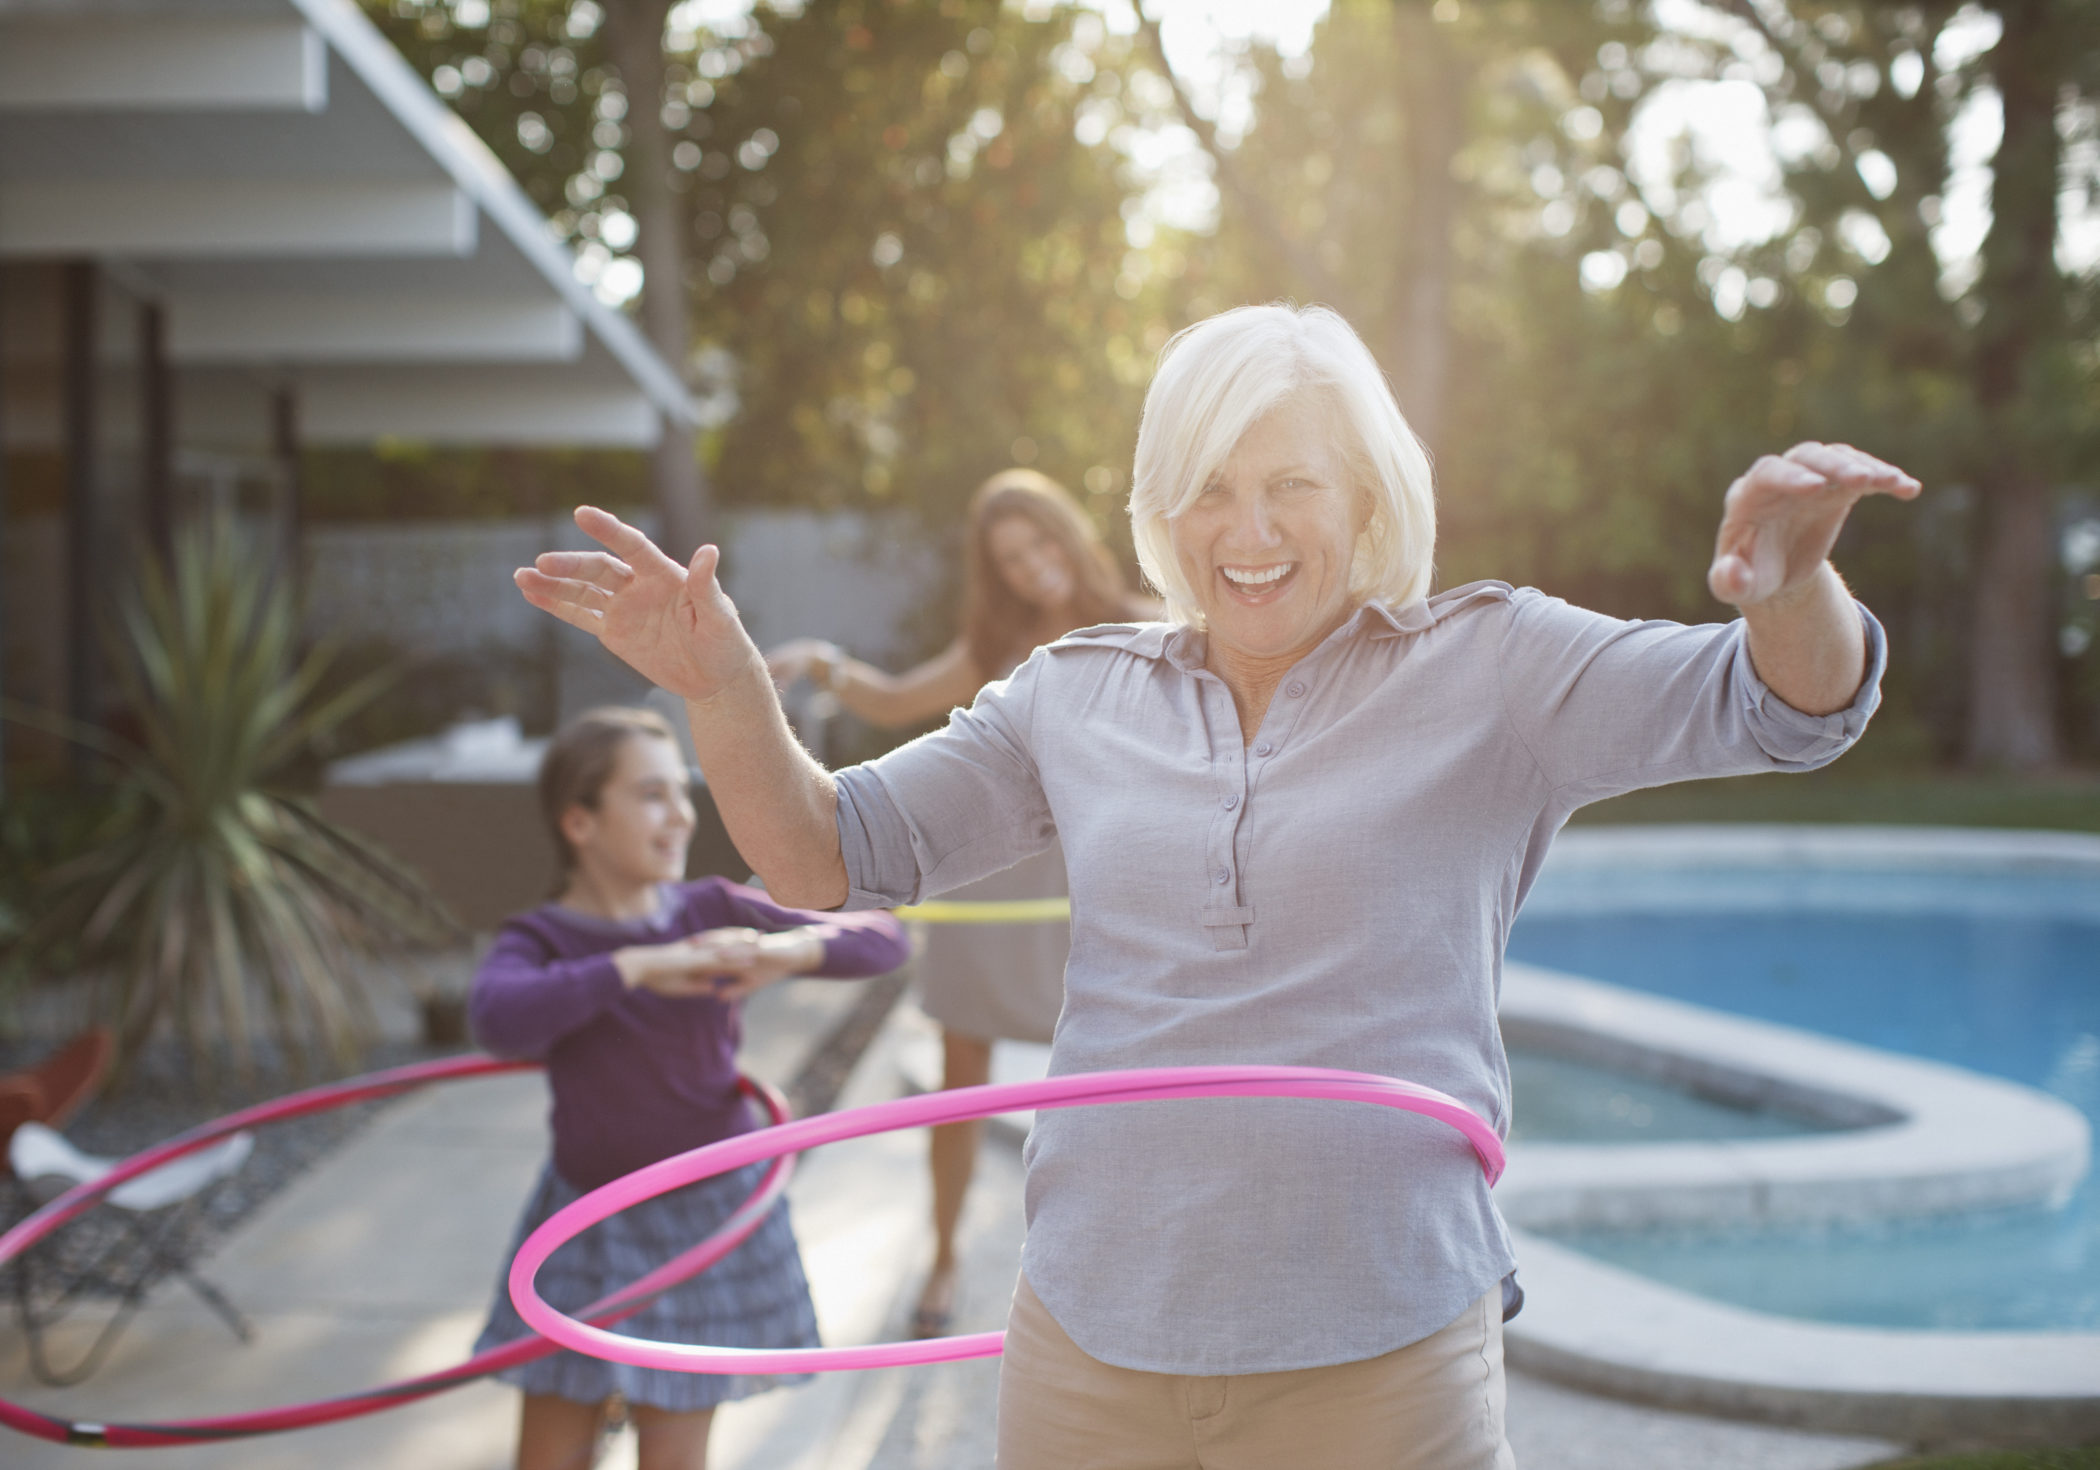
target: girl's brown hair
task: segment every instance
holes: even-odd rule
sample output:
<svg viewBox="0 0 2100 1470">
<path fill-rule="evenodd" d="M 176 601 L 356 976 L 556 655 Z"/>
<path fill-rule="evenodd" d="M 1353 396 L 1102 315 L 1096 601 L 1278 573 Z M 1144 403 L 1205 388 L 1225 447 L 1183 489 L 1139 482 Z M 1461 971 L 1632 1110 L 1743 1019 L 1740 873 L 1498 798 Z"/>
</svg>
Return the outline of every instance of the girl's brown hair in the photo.
<svg viewBox="0 0 2100 1470">
<path fill-rule="evenodd" d="M 1012 592 L 992 556 L 989 535 L 992 525 L 1009 516 L 1022 516 L 1062 551 L 1074 570 L 1077 587 L 1069 615 L 1070 629 L 1125 619 L 1131 615 L 1131 601 L 1118 567 L 1093 524 L 1072 496 L 1055 481 L 1033 469 L 1011 468 L 994 475 L 980 486 L 970 501 L 962 626 L 965 645 L 981 676 L 994 679 L 1033 650 L 1040 611 Z"/>
<path fill-rule="evenodd" d="M 559 865 L 558 890 L 575 868 L 576 855 L 561 828 L 561 817 L 574 805 L 594 810 L 615 768 L 620 747 L 627 739 L 644 736 L 662 739 L 677 747 L 677 737 L 666 719 L 656 711 L 639 707 L 609 706 L 588 710 L 563 727 L 551 740 L 541 762 L 536 786 L 542 815 L 557 850 Z"/>
</svg>

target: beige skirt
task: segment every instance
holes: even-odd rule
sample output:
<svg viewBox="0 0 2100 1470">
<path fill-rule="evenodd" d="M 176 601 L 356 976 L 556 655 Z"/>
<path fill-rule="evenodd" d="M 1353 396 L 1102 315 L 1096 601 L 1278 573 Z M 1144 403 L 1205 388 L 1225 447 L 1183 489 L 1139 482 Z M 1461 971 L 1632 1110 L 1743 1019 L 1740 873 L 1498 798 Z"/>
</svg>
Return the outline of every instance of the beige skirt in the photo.
<svg viewBox="0 0 2100 1470">
<path fill-rule="evenodd" d="M 1060 921 L 1019 924 L 928 924 L 917 926 L 922 937 L 915 966 L 922 1009 L 949 1031 L 981 1040 L 1007 1039 L 1049 1043 L 1062 1006 L 1064 972 L 1069 946 L 1069 923 Z M 1062 897 L 1068 893 L 1061 847 L 1051 849 L 981 880 L 939 896 L 945 900 L 1002 900 Z"/>
</svg>

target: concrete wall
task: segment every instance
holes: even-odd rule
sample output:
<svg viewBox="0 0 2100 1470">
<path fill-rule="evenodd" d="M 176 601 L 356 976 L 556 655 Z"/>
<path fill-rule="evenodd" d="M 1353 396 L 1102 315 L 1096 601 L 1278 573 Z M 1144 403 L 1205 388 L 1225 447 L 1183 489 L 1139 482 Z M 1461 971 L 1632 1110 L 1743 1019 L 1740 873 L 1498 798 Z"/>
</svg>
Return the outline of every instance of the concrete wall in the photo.
<svg viewBox="0 0 2100 1470">
<path fill-rule="evenodd" d="M 588 638 L 527 606 L 513 586 L 510 573 L 542 549 L 591 545 L 567 520 L 521 520 L 314 524 L 307 533 L 307 621 L 313 636 L 352 642 L 383 640 L 411 653 L 456 657 L 506 655 L 556 667 L 561 714 L 606 701 L 640 698 L 643 686 Z M 927 597 L 941 597 L 949 584 L 941 558 L 916 540 L 906 518 L 761 509 L 727 515 L 723 581 L 762 648 L 798 636 L 825 636 L 878 663 L 895 664 L 917 652 L 915 630 Z M 59 700 L 63 674 L 63 536 L 56 516 L 10 519 L 0 537 L 1 686 L 9 696 L 48 705 Z"/>
<path fill-rule="evenodd" d="M 545 619 L 516 594 L 510 573 L 542 549 L 593 546 L 564 518 L 558 520 L 321 524 L 310 530 L 309 623 L 318 634 L 383 637 L 407 647 L 456 652 L 493 644 L 531 649 L 545 632 Z M 754 638 L 764 647 L 794 636 L 825 636 L 850 645 L 864 656 L 884 662 L 904 651 L 905 628 L 929 588 L 942 585 L 938 560 L 908 539 L 909 527 L 867 516 L 793 511 L 745 511 L 728 515 L 722 577 Z"/>
<path fill-rule="evenodd" d="M 492 932 L 504 918 L 546 900 L 557 872 L 552 846 L 538 810 L 534 787 L 524 783 L 453 783 L 423 782 L 373 786 L 327 786 L 319 795 L 322 814 L 374 840 L 415 871 L 461 923 L 476 934 Z M 743 882 L 751 873 L 726 833 L 704 786 L 695 791 L 697 826 L 688 862 L 688 877 L 719 875 Z"/>
</svg>

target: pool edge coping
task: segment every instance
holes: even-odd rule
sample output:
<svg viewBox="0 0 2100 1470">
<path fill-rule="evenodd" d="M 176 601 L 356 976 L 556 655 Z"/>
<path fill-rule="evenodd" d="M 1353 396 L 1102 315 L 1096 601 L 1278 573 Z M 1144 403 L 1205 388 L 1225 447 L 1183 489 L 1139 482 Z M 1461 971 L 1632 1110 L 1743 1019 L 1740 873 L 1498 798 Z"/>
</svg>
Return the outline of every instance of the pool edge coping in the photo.
<svg viewBox="0 0 2100 1470">
<path fill-rule="evenodd" d="M 2053 1202 L 2069 1196 L 2090 1166 L 2091 1130 L 2079 1110 L 2035 1088 L 1959 1068 L 1530 965 L 1506 966 L 1500 1016 L 1504 1037 L 1552 1052 L 1752 1100 L 1778 1101 L 1852 1125 L 1833 1132 L 1777 1138 L 1592 1144 L 1532 1142 L 1511 1144 L 1509 1173 L 1497 1192 L 1509 1223 L 1530 1228 L 1632 1227 L 1671 1223 L 1766 1223 L 1903 1217 Z"/>
<path fill-rule="evenodd" d="M 1528 1231 L 1512 1228 L 1528 1304 L 1504 1329 L 1510 1364 L 1579 1386 L 1663 1405 L 1831 1431 L 1874 1434 L 1919 1441 L 1973 1438 L 2042 1444 L 2080 1442 L 2100 1435 L 2100 1333 L 1966 1332 L 1845 1326 L 1762 1313 L 1684 1291 L 1589 1258 Z"/>
</svg>

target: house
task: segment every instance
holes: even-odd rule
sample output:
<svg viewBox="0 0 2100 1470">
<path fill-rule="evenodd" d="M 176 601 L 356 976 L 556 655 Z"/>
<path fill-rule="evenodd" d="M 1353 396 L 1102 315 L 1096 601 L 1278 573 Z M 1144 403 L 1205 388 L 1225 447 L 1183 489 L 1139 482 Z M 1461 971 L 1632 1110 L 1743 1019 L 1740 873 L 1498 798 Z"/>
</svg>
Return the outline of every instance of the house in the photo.
<svg viewBox="0 0 2100 1470">
<path fill-rule="evenodd" d="M 0 0 L 0 583 L 0 693 L 96 722 L 107 698 L 97 650 L 97 607 L 140 545 L 164 544 L 179 514 L 204 503 L 267 511 L 287 569 L 299 567 L 301 446 L 368 445 L 388 435 L 436 444 L 652 446 L 667 420 L 693 418 L 688 392 L 633 325 L 577 281 L 567 249 L 500 163 L 349 0 Z"/>
</svg>

